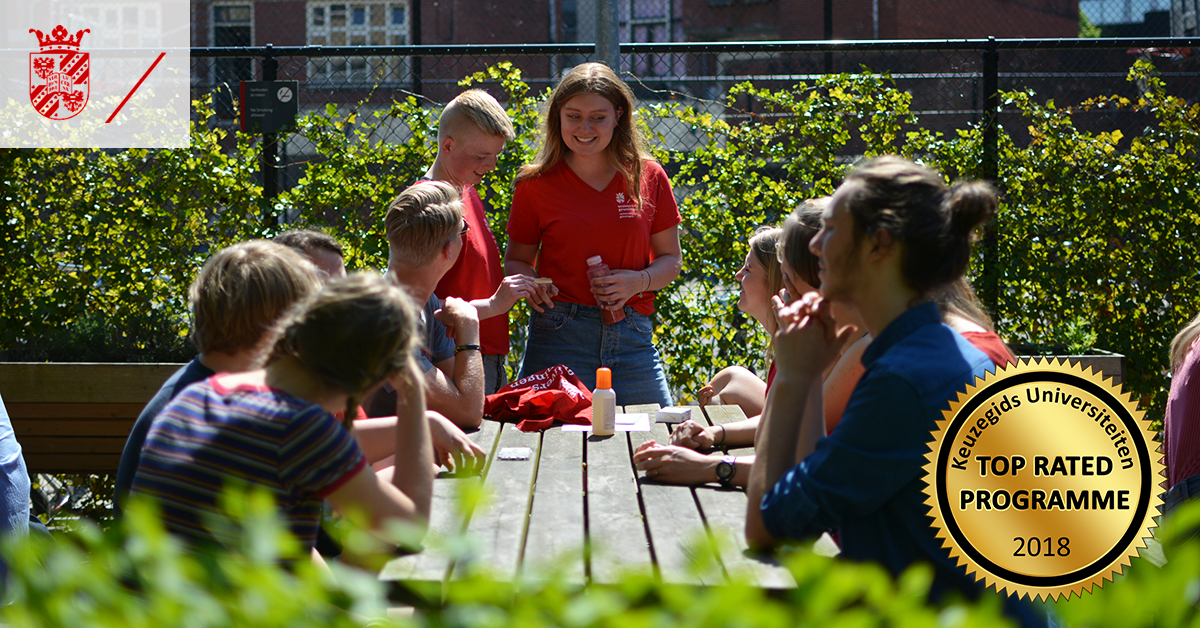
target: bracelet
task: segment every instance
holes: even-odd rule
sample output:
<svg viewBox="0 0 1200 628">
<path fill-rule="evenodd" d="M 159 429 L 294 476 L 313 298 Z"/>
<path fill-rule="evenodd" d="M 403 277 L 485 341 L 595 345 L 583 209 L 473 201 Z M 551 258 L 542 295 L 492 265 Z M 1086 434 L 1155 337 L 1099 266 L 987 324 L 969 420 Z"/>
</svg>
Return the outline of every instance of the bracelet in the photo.
<svg viewBox="0 0 1200 628">
<path fill-rule="evenodd" d="M 649 291 L 650 287 L 651 277 L 647 269 L 640 272 L 645 273 L 646 277 L 646 285 L 643 292 Z"/>
<path fill-rule="evenodd" d="M 717 424 L 721 429 L 721 439 L 719 443 L 714 444 L 715 447 L 720 447 L 724 446 L 726 438 L 726 430 L 724 424 Z"/>
<path fill-rule="evenodd" d="M 481 346 L 476 344 L 467 344 L 463 345 L 460 345 L 455 348 L 454 355 L 457 355 L 462 352 L 472 350 L 482 352 Z"/>
</svg>

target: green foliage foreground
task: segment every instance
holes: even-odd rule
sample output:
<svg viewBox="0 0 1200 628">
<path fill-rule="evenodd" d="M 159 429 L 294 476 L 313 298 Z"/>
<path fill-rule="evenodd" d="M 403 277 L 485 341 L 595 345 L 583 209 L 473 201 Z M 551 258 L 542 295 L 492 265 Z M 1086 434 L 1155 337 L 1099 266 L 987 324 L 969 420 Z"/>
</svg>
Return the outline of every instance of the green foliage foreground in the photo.
<svg viewBox="0 0 1200 628">
<path fill-rule="evenodd" d="M 411 616 L 388 615 L 385 588 L 373 575 L 335 564 L 326 572 L 304 559 L 267 498 L 255 496 L 243 501 L 237 519 L 244 534 L 240 549 L 199 556 L 187 553 L 163 530 L 153 509 L 133 504 L 123 525 L 105 532 L 86 525 L 50 541 L 39 539 L 9 541 L 3 551 L 11 566 L 6 605 L 0 607 L 0 624 L 14 627 L 129 628 L 171 626 L 230 628 L 393 626 L 420 628 L 566 627 L 571 628 L 698 628 L 733 626 L 746 628 L 845 627 L 986 627 L 1007 625 L 994 595 L 978 603 L 953 602 L 934 607 L 925 603 L 931 572 L 917 567 L 895 581 L 873 566 L 847 563 L 800 550 L 784 557 L 798 588 L 771 592 L 738 583 L 706 588 L 664 585 L 647 573 L 629 573 L 613 586 L 583 586 L 551 573 L 524 573 L 517 582 L 503 582 L 474 572 L 446 586 L 445 599 Z M 1142 626 L 1176 627 L 1200 624 L 1196 604 L 1200 587 L 1200 541 L 1177 541 L 1178 533 L 1200 522 L 1200 507 L 1180 511 L 1174 528 L 1159 530 L 1170 561 L 1161 569 L 1139 558 L 1115 580 L 1080 597 L 1046 604 L 1069 626 L 1136 628 Z M 279 567 L 279 558 L 301 557 L 292 571 Z"/>
<path fill-rule="evenodd" d="M 189 149 L 108 151 L 0 150 L 0 233 L 0 351 L 25 359 L 82 360 L 98 342 L 118 348 L 91 360 L 144 361 L 188 358 L 185 291 L 208 252 L 237 241 L 277 234 L 276 217 L 331 230 L 347 245 L 351 268 L 381 268 L 387 260 L 381 221 L 388 201 L 423 173 L 435 154 L 437 108 L 411 97 L 382 108 L 334 106 L 307 112 L 287 139 L 290 153 L 315 154 L 297 185 L 268 203 L 256 183 L 258 140 L 215 124 L 210 106 L 197 102 Z M 1200 307 L 1200 169 L 1194 167 L 1200 142 L 1200 108 L 1168 94 L 1151 65 L 1138 61 L 1128 75 L 1142 95 L 1135 101 L 1101 95 L 1087 102 L 1062 107 L 1023 91 L 1003 93 L 1006 111 L 1017 113 L 1030 141 L 1019 144 L 1001 128 L 999 162 L 1002 205 L 997 227 L 998 332 L 1009 342 L 1087 344 L 1127 355 L 1128 386 L 1155 418 L 1165 403 L 1166 343 Z M 681 278 L 660 293 L 657 334 L 675 394 L 688 399 L 705 378 L 731 363 L 763 369 L 767 340 L 759 328 L 737 312 L 733 275 L 745 257 L 747 236 L 760 224 L 777 222 L 803 198 L 831 193 L 848 167 L 844 155 L 896 153 L 926 161 L 952 178 L 981 176 L 982 132 L 976 127 L 947 136 L 925 129 L 909 108 L 911 97 L 881 74 L 831 75 L 776 92 L 745 84 L 732 87 L 725 102 L 675 101 L 643 107 L 637 114 L 682 199 L 684 264 Z M 502 64 L 464 80 L 462 84 L 489 83 L 504 91 L 518 134 L 481 188 L 501 250 L 514 173 L 536 150 L 539 108 L 547 94 L 532 94 L 513 66 Z M 1096 109 L 1135 111 L 1148 122 L 1137 137 L 1079 131 L 1071 120 L 1077 112 Z M 525 311 L 514 309 L 512 367 L 520 362 Z M 754 114 L 731 115 L 749 101 L 755 102 Z M 681 134 L 695 141 L 682 147 Z"/>
</svg>

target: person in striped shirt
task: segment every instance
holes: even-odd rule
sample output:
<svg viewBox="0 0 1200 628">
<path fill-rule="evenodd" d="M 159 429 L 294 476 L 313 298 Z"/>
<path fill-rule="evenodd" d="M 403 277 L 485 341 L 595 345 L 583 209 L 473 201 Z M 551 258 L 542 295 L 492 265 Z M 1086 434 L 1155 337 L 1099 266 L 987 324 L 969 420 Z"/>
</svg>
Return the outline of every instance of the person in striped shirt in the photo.
<svg viewBox="0 0 1200 628">
<path fill-rule="evenodd" d="M 416 309 L 402 290 L 377 275 L 357 274 L 333 281 L 291 309 L 278 323 L 279 333 L 265 369 L 216 375 L 184 390 L 153 420 L 133 482 L 131 496 L 157 500 L 166 528 L 196 548 L 234 545 L 237 533 L 221 502 L 223 492 L 231 486 L 266 490 L 273 498 L 292 532 L 305 547 L 313 546 L 324 498 L 341 512 L 361 512 L 375 530 L 390 518 L 410 522 L 421 532 L 428 521 L 434 471 L 432 449 L 419 370 L 413 361 Z M 396 466 L 389 472 L 374 474 L 348 428 L 332 415 L 340 410 L 352 418 L 363 395 L 388 380 L 399 392 L 395 436 Z"/>
</svg>

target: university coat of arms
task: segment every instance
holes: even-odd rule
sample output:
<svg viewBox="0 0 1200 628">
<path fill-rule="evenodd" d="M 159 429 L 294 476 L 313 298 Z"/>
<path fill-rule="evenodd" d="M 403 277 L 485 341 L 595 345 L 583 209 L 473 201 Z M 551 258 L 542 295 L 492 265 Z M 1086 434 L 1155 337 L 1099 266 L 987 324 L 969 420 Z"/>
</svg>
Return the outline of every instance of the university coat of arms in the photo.
<svg viewBox="0 0 1200 628">
<path fill-rule="evenodd" d="M 64 120 L 74 117 L 86 107 L 90 95 L 89 78 L 90 61 L 88 52 L 80 52 L 80 42 L 84 33 L 89 33 L 90 29 L 80 30 L 72 37 L 63 26 L 59 24 L 47 37 L 40 30 L 30 29 L 29 33 L 36 33 L 41 51 L 30 54 L 30 103 L 39 114 L 51 120 Z"/>
</svg>

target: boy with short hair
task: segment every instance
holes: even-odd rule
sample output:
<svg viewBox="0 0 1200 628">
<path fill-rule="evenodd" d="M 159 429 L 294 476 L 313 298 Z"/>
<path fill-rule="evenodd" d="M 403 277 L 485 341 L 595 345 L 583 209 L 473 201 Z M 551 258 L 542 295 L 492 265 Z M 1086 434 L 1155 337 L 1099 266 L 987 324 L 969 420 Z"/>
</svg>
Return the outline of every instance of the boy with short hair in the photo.
<svg viewBox="0 0 1200 628">
<path fill-rule="evenodd" d="M 519 298 L 527 298 L 536 311 L 552 306 L 550 300 L 557 290 L 536 285 L 531 278 L 523 275 L 504 276 L 500 253 L 487 219 L 483 204 L 474 186 L 481 183 L 483 175 L 495 168 L 498 156 L 507 141 L 516 137 L 513 125 L 503 107 L 485 91 L 473 88 L 457 96 L 444 109 L 439 121 L 437 158 L 422 179 L 447 182 L 459 189 L 468 231 L 464 236 L 462 250 L 457 261 L 440 280 L 433 293 L 439 298 L 456 297 L 468 300 L 476 308 L 480 322 L 480 341 L 485 379 L 484 394 L 491 394 L 508 382 L 505 363 L 509 348 L 508 312 Z"/>
<path fill-rule="evenodd" d="M 313 263 L 322 274 L 325 280 L 340 278 L 346 275 L 343 247 L 334 237 L 325 232 L 307 229 L 291 229 L 274 237 L 273 241 L 288 247 L 300 253 Z"/>
<path fill-rule="evenodd" d="M 206 262 L 189 289 L 189 300 L 193 319 L 192 340 L 201 354 L 168 379 L 140 414 L 123 450 L 116 479 L 114 509 L 119 514 L 131 486 L 143 445 L 152 420 L 177 394 L 189 385 L 220 372 L 242 372 L 257 368 L 274 340 L 270 330 L 285 310 L 321 286 L 317 269 L 301 255 L 284 246 L 264 240 L 254 240 L 229 246 L 214 255 Z"/>
<path fill-rule="evenodd" d="M 484 382 L 477 310 L 461 298 L 449 297 L 443 302 L 433 292 L 445 273 L 458 259 L 468 229 L 458 191 L 450 184 L 438 181 L 418 182 L 406 189 L 390 203 L 385 220 L 389 249 L 388 276 L 407 290 L 417 303 L 424 303 L 420 318 L 419 338 L 423 341 L 417 359 L 424 373 L 427 407 L 444 415 L 461 428 L 471 429 L 479 426 L 483 417 Z M 387 384 L 367 403 L 368 415 L 375 415 L 390 405 L 393 392 Z"/>
</svg>

